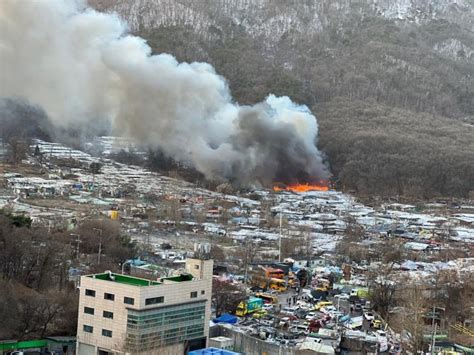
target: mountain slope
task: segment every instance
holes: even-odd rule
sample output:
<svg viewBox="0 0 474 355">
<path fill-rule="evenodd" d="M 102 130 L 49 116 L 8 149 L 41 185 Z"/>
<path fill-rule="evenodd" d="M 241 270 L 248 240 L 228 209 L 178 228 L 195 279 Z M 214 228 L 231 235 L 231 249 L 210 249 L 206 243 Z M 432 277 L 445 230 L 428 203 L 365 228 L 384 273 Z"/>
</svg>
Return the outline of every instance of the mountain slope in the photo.
<svg viewBox="0 0 474 355">
<path fill-rule="evenodd" d="M 305 1 L 267 0 L 89 0 L 90 4 L 101 11 L 116 12 L 129 24 L 131 31 L 146 38 L 156 53 L 165 52 L 174 54 L 180 60 L 210 62 L 228 81 L 235 98 L 242 103 L 254 103 L 261 100 L 270 92 L 280 95 L 286 95 L 313 108 L 320 123 L 321 147 L 327 154 L 333 173 L 345 188 L 363 193 L 387 195 L 404 194 L 412 197 L 444 195 L 467 195 L 474 187 L 474 81 L 474 2 L 467 0 L 370 0 L 363 1 L 335 0 Z M 432 171 L 443 170 L 442 177 Z M 394 162 L 391 155 L 399 155 Z M 388 164 L 390 169 L 381 169 Z"/>
</svg>

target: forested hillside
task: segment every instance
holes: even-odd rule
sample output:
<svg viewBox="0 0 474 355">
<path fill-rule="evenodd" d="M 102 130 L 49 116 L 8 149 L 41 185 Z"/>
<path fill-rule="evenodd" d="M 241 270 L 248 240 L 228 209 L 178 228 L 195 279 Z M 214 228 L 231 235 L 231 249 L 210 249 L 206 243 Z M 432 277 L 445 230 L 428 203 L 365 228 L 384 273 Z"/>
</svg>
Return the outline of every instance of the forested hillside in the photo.
<svg viewBox="0 0 474 355">
<path fill-rule="evenodd" d="M 320 127 L 320 147 L 326 154 L 332 172 L 343 188 L 363 194 L 373 194 L 385 196 L 402 195 L 413 198 L 440 196 L 467 196 L 474 187 L 474 3 L 470 0 L 423 1 L 419 0 L 377 0 L 373 1 L 321 0 L 290 1 L 286 0 L 89 0 L 90 4 L 101 11 L 116 12 L 128 23 L 132 32 L 146 38 L 156 53 L 165 52 L 173 54 L 181 61 L 209 61 L 228 81 L 235 99 L 242 103 L 254 103 L 261 100 L 269 93 L 288 95 L 296 101 L 308 105 L 317 116 Z"/>
</svg>

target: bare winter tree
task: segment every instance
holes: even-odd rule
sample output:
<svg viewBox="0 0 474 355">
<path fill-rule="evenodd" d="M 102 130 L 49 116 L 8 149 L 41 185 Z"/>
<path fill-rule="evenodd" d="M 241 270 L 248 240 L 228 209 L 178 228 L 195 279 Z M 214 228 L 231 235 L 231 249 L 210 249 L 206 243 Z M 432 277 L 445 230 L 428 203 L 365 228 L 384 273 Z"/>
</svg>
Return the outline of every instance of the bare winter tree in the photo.
<svg viewBox="0 0 474 355">
<path fill-rule="evenodd" d="M 217 279 L 213 279 L 212 294 L 212 301 L 214 306 L 216 310 L 216 315 L 219 316 L 224 313 L 233 313 L 240 302 L 246 298 L 246 294 L 244 290 L 239 286 L 233 284 L 226 281 L 221 281 Z"/>
<path fill-rule="evenodd" d="M 232 185 L 229 183 L 225 183 L 221 184 L 216 187 L 216 191 L 224 195 L 229 195 L 234 193 L 234 189 Z"/>
<path fill-rule="evenodd" d="M 221 262 L 225 261 L 226 258 L 225 253 L 223 248 L 215 244 L 214 243 L 211 247 L 211 257 L 214 261 Z"/>
<path fill-rule="evenodd" d="M 34 337 L 43 337 L 54 332 L 64 334 L 70 334 L 75 331 L 76 323 L 76 316 L 66 322 L 65 317 L 77 314 L 77 294 L 69 291 L 54 292 L 50 291 L 43 293 L 38 292 L 20 285 L 15 285 L 15 294 L 17 298 L 15 304 L 17 308 L 15 328 L 13 328 L 13 332 L 19 339 Z"/>
<path fill-rule="evenodd" d="M 426 313 L 429 310 L 428 299 L 425 289 L 418 285 L 411 285 L 410 287 L 406 288 L 402 297 L 402 302 L 404 306 L 404 310 L 402 315 L 400 327 L 408 333 L 409 344 L 408 345 L 412 353 L 416 354 L 420 351 L 423 350 L 425 329 L 424 320 Z"/>
<path fill-rule="evenodd" d="M 79 225 L 74 234 L 79 235 L 80 241 L 80 253 L 93 254 L 98 255 L 100 249 L 101 254 L 101 263 L 106 263 L 108 258 L 109 262 L 117 264 L 133 256 L 134 252 L 134 246 L 129 239 L 121 234 L 120 225 L 117 221 L 113 221 L 109 219 L 101 219 L 97 220 L 93 220 L 85 221 Z"/>
<path fill-rule="evenodd" d="M 371 301 L 374 308 L 386 321 L 388 321 L 390 308 L 395 304 L 395 299 L 396 283 L 393 279 L 393 265 L 389 264 L 390 265 L 384 265 L 368 274 L 369 292 Z"/>
<path fill-rule="evenodd" d="M 75 241 L 68 232 L 53 229 L 48 231 L 31 224 L 31 220 L 23 216 L 12 215 L 4 211 L 0 212 L 0 338 L 15 338 L 20 339 L 44 337 L 52 334 L 61 335 L 71 335 L 76 333 L 77 307 L 78 295 L 75 286 L 69 281 L 68 272 L 70 266 L 71 250 Z M 75 231 L 83 240 L 81 253 L 93 253 L 92 260 L 96 260 L 100 240 L 103 254 L 99 267 L 95 261 L 90 267 L 91 272 L 117 268 L 119 261 L 130 257 L 134 252 L 134 245 L 120 235 L 120 231 L 113 221 L 89 221 L 84 223 Z"/>
<path fill-rule="evenodd" d="M 29 139 L 21 138 L 15 136 L 10 138 L 8 142 L 7 159 L 10 163 L 14 165 L 18 165 L 22 160 L 26 158 L 26 156 L 29 151 Z"/>
<path fill-rule="evenodd" d="M 161 212 L 162 217 L 170 220 L 174 222 L 176 226 L 178 229 L 182 220 L 181 202 L 177 198 L 173 198 L 171 199 L 163 202 L 164 207 L 162 210 L 162 214 Z"/>
<path fill-rule="evenodd" d="M 243 271 L 248 270 L 250 264 L 251 264 L 255 261 L 258 254 L 261 248 L 259 243 L 250 238 L 246 238 L 238 248 L 233 253 L 234 258 L 240 261 L 241 266 Z"/>
<path fill-rule="evenodd" d="M 308 258 L 312 252 L 311 241 L 309 233 L 304 228 L 300 230 L 298 235 L 294 235 L 289 237 L 282 238 L 281 245 L 281 250 L 282 258 L 301 256 Z"/>
</svg>

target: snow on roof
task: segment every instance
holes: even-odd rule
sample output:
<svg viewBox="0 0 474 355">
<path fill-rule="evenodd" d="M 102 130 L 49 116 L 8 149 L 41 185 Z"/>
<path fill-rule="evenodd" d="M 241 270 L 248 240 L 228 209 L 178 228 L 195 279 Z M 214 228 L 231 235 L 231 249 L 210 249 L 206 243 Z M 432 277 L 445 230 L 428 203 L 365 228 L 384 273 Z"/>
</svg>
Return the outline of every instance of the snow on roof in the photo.
<svg viewBox="0 0 474 355">
<path fill-rule="evenodd" d="M 420 251 L 425 250 L 427 249 L 429 245 L 424 243 L 412 242 L 408 242 L 406 243 L 405 244 L 405 248 L 409 249 L 414 250 Z"/>
<path fill-rule="evenodd" d="M 313 340 L 306 340 L 300 345 L 299 349 L 302 350 L 310 350 L 316 352 L 314 353 L 323 354 L 335 354 L 335 352 L 332 346 L 319 343 L 318 343 Z"/>
<path fill-rule="evenodd" d="M 474 223 L 474 214 L 470 214 L 464 213 L 462 214 L 453 214 L 453 218 L 458 220 L 461 221 L 469 223 Z"/>
<path fill-rule="evenodd" d="M 474 243 L 474 229 L 460 228 L 456 228 L 452 230 L 457 234 L 455 236 L 451 236 L 451 239 L 455 241 Z"/>
<path fill-rule="evenodd" d="M 343 237 L 330 234 L 318 233 L 312 233 L 311 236 L 313 249 L 319 251 L 334 251 L 338 242 L 342 239 L 342 238 Z"/>
</svg>

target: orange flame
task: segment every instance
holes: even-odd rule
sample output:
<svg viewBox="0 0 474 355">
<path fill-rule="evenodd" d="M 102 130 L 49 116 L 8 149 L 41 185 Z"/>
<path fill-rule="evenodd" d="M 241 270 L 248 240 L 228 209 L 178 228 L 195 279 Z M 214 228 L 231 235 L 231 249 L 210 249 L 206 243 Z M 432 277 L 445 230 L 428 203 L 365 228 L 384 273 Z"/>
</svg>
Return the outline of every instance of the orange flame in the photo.
<svg viewBox="0 0 474 355">
<path fill-rule="evenodd" d="M 284 191 L 289 191 L 297 193 L 298 192 L 319 191 L 328 191 L 330 187 L 326 184 L 328 183 L 312 184 L 307 183 L 305 184 L 293 184 L 283 187 L 278 186 L 274 186 L 273 189 L 275 192 Z"/>
</svg>

